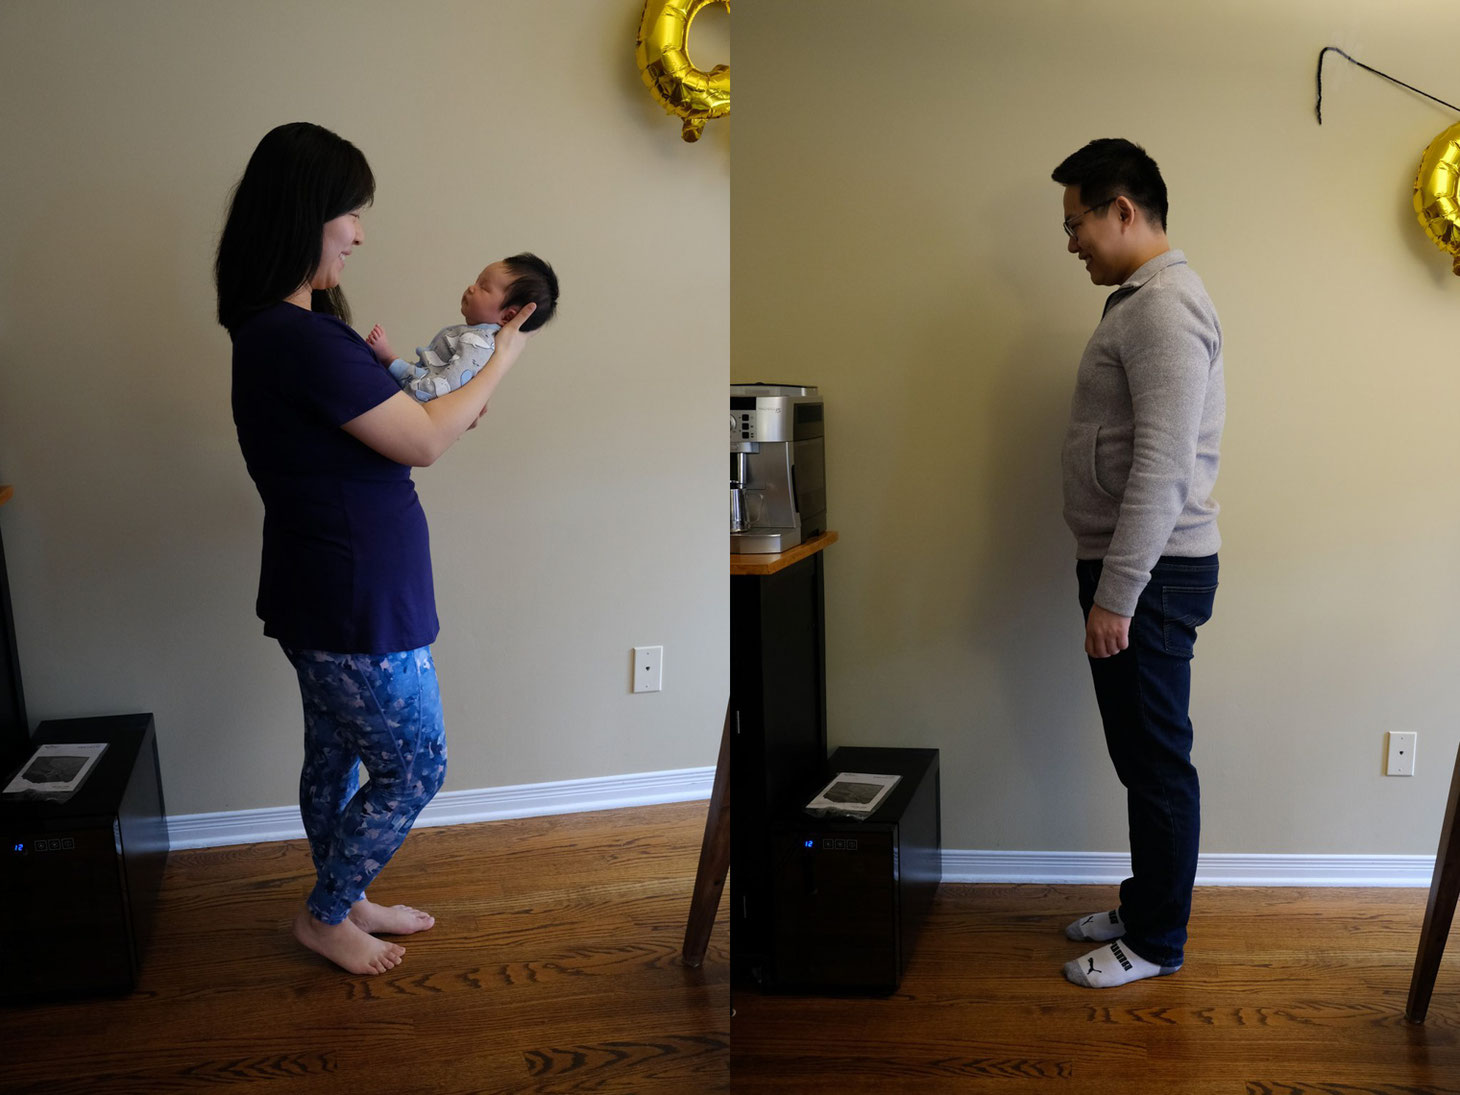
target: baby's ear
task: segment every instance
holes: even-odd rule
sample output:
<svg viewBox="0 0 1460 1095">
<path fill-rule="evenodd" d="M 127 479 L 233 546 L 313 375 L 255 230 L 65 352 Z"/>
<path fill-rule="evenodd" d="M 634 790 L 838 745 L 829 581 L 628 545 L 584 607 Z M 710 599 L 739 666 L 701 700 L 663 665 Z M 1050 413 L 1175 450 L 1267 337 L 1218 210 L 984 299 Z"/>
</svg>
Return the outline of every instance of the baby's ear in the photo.
<svg viewBox="0 0 1460 1095">
<path fill-rule="evenodd" d="M 510 307 L 502 310 L 500 314 L 500 323 L 504 325 L 511 321 L 517 314 L 521 310 L 517 307 Z"/>
</svg>

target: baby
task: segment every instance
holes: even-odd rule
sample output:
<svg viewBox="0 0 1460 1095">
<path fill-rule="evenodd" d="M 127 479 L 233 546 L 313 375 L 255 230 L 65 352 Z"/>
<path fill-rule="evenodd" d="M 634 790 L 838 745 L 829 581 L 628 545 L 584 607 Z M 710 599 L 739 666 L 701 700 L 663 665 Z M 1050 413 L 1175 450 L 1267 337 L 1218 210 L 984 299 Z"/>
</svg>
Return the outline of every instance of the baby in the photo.
<svg viewBox="0 0 1460 1095">
<path fill-rule="evenodd" d="M 531 253 L 522 253 L 488 265 L 462 295 L 460 309 L 466 324 L 449 326 L 437 333 L 428 347 L 417 347 L 418 359 L 411 363 L 396 357 L 384 330 L 377 324 L 365 340 L 377 357 L 404 390 L 423 403 L 453 390 L 468 382 L 486 363 L 495 349 L 494 334 L 529 302 L 537 304 L 534 313 L 521 325 L 524 332 L 538 329 L 554 315 L 558 293 L 558 281 L 550 265 Z"/>
</svg>

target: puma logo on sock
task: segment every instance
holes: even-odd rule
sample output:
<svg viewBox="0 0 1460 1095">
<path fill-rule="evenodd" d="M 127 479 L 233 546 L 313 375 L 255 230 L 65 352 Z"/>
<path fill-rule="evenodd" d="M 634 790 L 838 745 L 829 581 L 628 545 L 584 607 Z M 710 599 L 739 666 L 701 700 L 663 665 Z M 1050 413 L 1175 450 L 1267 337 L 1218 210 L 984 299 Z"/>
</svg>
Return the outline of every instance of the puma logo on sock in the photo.
<svg viewBox="0 0 1460 1095">
<path fill-rule="evenodd" d="M 1116 987 L 1141 979 L 1174 973 L 1179 966 L 1159 967 L 1146 960 L 1134 951 L 1128 951 L 1113 942 L 1063 966 L 1064 976 L 1076 985 L 1099 989 Z M 1121 969 L 1100 967 L 1096 962 L 1103 962 L 1108 967 L 1112 959 L 1120 964 Z"/>
<path fill-rule="evenodd" d="M 1105 942 L 1125 934 L 1126 926 L 1121 918 L 1119 909 L 1094 913 L 1069 923 L 1064 932 L 1067 938 L 1074 940 Z"/>
</svg>

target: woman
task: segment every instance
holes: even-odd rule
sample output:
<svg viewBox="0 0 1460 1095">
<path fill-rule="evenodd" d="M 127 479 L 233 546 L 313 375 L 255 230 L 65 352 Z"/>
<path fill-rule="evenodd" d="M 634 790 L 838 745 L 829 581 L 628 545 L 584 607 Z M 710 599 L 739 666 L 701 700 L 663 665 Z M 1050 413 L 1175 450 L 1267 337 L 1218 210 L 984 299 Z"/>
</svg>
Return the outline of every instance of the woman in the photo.
<svg viewBox="0 0 1460 1095">
<path fill-rule="evenodd" d="M 233 412 L 243 456 L 266 509 L 257 612 L 297 671 L 305 715 L 305 754 L 300 786 L 301 810 L 318 877 L 292 928 L 298 941 L 354 974 L 378 974 L 400 964 L 403 948 L 374 934 L 408 934 L 432 927 L 431 915 L 403 905 L 383 908 L 364 894 L 443 781 L 446 759 L 439 692 L 429 646 L 438 633 L 426 521 L 410 478 L 410 466 L 429 466 L 476 421 L 529 338 L 519 328 L 535 308 L 529 304 L 497 333 L 495 354 L 477 376 L 455 391 L 424 404 L 403 393 L 352 327 L 339 280 L 347 258 L 363 241 L 359 214 L 373 200 L 374 176 L 359 149 L 326 129 L 304 122 L 276 127 L 260 141 L 235 189 L 215 262 L 219 320 L 233 339 Z M 357 786 L 357 760 L 371 776 L 363 790 Z"/>
</svg>

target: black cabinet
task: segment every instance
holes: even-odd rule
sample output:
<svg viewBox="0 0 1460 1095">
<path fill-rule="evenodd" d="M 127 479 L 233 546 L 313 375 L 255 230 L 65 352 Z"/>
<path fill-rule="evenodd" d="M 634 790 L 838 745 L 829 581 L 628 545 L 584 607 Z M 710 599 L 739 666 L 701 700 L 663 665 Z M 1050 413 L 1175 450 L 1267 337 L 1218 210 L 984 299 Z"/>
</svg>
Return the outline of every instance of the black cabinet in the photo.
<svg viewBox="0 0 1460 1095">
<path fill-rule="evenodd" d="M 41 722 L 35 743 L 106 743 L 107 747 L 78 789 L 64 802 L 0 796 L 0 925 L 8 949 L 0 984 L 0 1002 L 13 1003 L 53 997 L 125 993 L 136 989 L 169 847 L 153 719 L 150 713 Z"/>
<path fill-rule="evenodd" d="M 855 772 L 897 775 L 901 778 L 875 812 L 865 819 L 815 818 L 795 809 L 773 829 L 771 849 L 775 906 L 770 987 L 789 992 L 890 994 L 897 989 L 941 879 L 941 841 L 939 755 L 936 749 L 842 747 L 833 754 L 816 783 L 806 788 L 803 803 L 838 773 Z"/>
<path fill-rule="evenodd" d="M 730 879 L 732 985 L 760 986 L 767 980 L 775 914 L 770 855 L 771 828 L 775 820 L 797 802 L 809 778 L 822 770 L 827 753 L 823 548 L 837 537 L 829 532 L 792 551 L 757 562 L 753 556 L 732 556 L 731 595 L 731 779 L 733 806 Z M 737 568 L 735 560 L 752 560 Z"/>
</svg>

